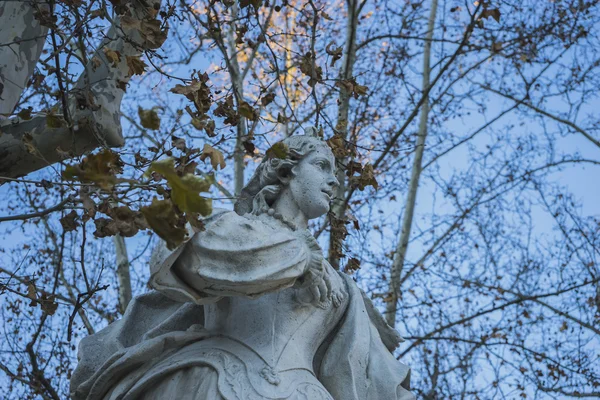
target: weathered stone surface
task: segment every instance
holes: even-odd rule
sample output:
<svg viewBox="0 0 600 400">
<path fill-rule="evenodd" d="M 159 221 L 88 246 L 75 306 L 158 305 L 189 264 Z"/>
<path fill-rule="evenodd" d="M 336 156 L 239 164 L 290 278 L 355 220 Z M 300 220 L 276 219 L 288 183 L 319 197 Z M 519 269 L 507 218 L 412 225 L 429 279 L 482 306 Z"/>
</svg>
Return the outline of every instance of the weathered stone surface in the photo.
<svg viewBox="0 0 600 400">
<path fill-rule="evenodd" d="M 386 400 L 415 398 L 408 390 L 409 368 L 395 360 L 392 352 L 401 340 L 349 277 L 334 270 L 323 257 L 322 251 L 307 228 L 307 221 L 328 211 L 331 194 L 337 183 L 334 173 L 334 158 L 325 143 L 314 137 L 298 136 L 285 139 L 287 155 L 284 159 L 270 158 L 262 162 L 236 205 L 236 211 L 217 210 L 205 222 L 205 230 L 194 234 L 188 242 L 173 251 L 161 246 L 155 251 L 151 264 L 151 285 L 157 290 L 134 299 L 121 320 L 80 342 L 79 364 L 71 380 L 72 399 L 237 399 Z"/>
</svg>

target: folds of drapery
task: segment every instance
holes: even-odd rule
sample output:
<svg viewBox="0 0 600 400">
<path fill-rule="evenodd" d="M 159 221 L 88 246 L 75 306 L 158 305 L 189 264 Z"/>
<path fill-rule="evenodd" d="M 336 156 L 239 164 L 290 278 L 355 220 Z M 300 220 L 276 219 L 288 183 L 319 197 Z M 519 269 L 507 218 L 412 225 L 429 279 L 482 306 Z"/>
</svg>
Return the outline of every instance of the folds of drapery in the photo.
<svg viewBox="0 0 600 400">
<path fill-rule="evenodd" d="M 126 393 L 129 387 L 162 359 L 187 345 L 205 338 L 211 334 L 202 328 L 204 321 L 203 304 L 218 301 L 223 295 L 241 295 L 250 297 L 291 286 L 306 270 L 312 262 L 322 262 L 322 252 L 300 237 L 274 228 L 259 220 L 250 220 L 230 212 L 216 212 L 206 223 L 207 230 L 195 234 L 187 243 L 170 252 L 164 246 L 154 253 L 151 262 L 151 283 L 156 290 L 135 298 L 128 307 L 122 319 L 113 323 L 101 331 L 82 340 L 79 346 L 78 365 L 71 379 L 71 392 L 73 400 L 101 400 L 110 392 Z M 320 348 L 314 363 L 316 375 L 336 400 L 406 400 L 414 398 L 408 390 L 409 368 L 396 360 L 392 353 L 401 340 L 397 332 L 388 326 L 369 300 L 349 277 L 340 273 L 347 287 L 349 301 L 344 316 Z M 181 275 L 195 273 L 199 278 L 190 284 Z M 201 262 L 201 267 L 182 272 L 182 268 L 197 265 Z M 249 222 L 248 226 L 237 226 Z"/>
<path fill-rule="evenodd" d="M 205 304 L 217 301 L 224 296 L 243 296 L 251 298 L 292 286 L 311 266 L 322 264 L 323 258 L 321 250 L 309 233 L 288 231 L 267 222 L 258 217 L 239 216 L 235 213 L 220 210 L 205 221 L 205 230 L 194 234 L 189 241 L 174 251 L 169 251 L 163 244 L 155 251 L 151 264 L 151 276 L 150 285 L 172 299 L 180 301 L 191 301 L 197 304 Z"/>
<path fill-rule="evenodd" d="M 100 400 L 117 385 L 123 385 L 120 381 L 125 376 L 142 378 L 145 372 L 164 357 L 191 343 L 205 338 L 211 334 L 202 329 L 203 315 L 203 306 L 190 303 L 178 303 L 158 292 L 154 291 L 133 299 L 123 318 L 97 333 L 82 340 L 79 349 L 79 363 L 71 379 L 72 400 Z M 409 368 L 395 359 L 389 347 L 394 347 L 401 338 L 381 319 L 374 319 L 368 309 L 371 305 L 351 279 L 342 274 L 346 283 L 349 295 L 349 302 L 343 318 L 323 344 L 315 360 L 315 371 L 319 379 L 335 399 L 346 400 L 407 400 L 415 398 L 408 390 Z M 387 346 L 381 338 L 387 339 Z"/>
</svg>

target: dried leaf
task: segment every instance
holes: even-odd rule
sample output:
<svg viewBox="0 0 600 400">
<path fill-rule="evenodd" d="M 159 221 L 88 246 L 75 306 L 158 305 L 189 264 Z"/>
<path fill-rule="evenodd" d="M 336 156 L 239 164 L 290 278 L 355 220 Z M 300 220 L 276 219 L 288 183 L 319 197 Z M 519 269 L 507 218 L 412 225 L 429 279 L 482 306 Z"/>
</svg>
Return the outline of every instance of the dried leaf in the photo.
<svg viewBox="0 0 600 400">
<path fill-rule="evenodd" d="M 254 155 L 255 151 L 256 151 L 256 147 L 253 142 L 248 140 L 245 140 L 241 142 L 245 150 L 248 155 Z"/>
<path fill-rule="evenodd" d="M 193 79 L 189 85 L 182 85 L 178 84 L 173 88 L 169 90 L 173 93 L 183 95 L 193 102 L 200 114 L 198 117 L 201 117 L 209 111 L 213 101 L 211 91 L 207 84 L 208 79 L 208 75 L 205 73 L 199 76 L 200 79 Z"/>
<path fill-rule="evenodd" d="M 22 109 L 16 116 L 23 120 L 29 120 L 33 117 L 31 115 L 33 107 L 29 107 L 25 109 Z"/>
<path fill-rule="evenodd" d="M 238 113 L 245 118 L 251 121 L 255 121 L 257 120 L 259 115 L 257 111 L 245 101 L 244 101 L 239 105 L 238 109 Z"/>
<path fill-rule="evenodd" d="M 49 299 L 43 298 L 40 302 L 41 309 L 49 315 L 51 316 L 54 315 L 58 307 L 58 303 L 57 303 L 51 299 Z"/>
<path fill-rule="evenodd" d="M 185 151 L 186 149 L 186 143 L 185 139 L 177 137 L 178 136 L 172 135 L 172 147 L 176 148 L 182 151 Z"/>
<path fill-rule="evenodd" d="M 265 154 L 267 158 L 274 158 L 283 159 L 287 158 L 289 151 L 288 147 L 285 143 L 281 142 L 277 142 L 267 150 Z"/>
<path fill-rule="evenodd" d="M 359 190 L 363 191 L 367 186 L 372 186 L 376 189 L 378 189 L 378 184 L 375 178 L 374 173 L 373 166 L 370 164 L 366 164 L 361 171 L 361 175 L 357 177 L 355 176 L 350 179 L 351 183 L 355 185 Z"/>
<path fill-rule="evenodd" d="M 499 9 L 484 9 L 481 13 L 481 18 L 483 18 L 488 19 L 486 18 L 492 17 L 496 22 L 500 22 L 501 13 Z"/>
<path fill-rule="evenodd" d="M 333 67 L 336 61 L 342 58 L 343 53 L 343 49 L 340 45 L 340 47 L 336 47 L 336 43 L 333 41 L 326 46 L 326 53 L 332 57 L 330 65 L 331 66 Z"/>
<path fill-rule="evenodd" d="M 161 22 L 156 19 L 151 20 L 145 19 L 141 21 L 141 25 L 139 31 L 141 35 L 145 42 L 145 46 L 151 49 L 156 49 L 160 48 L 167 38 L 168 34 L 168 27 L 165 27 L 165 29 L 161 29 Z"/>
<path fill-rule="evenodd" d="M 109 48 L 104 48 L 103 51 L 107 59 L 112 66 L 113 67 L 117 67 L 119 62 L 121 61 L 120 53 L 117 51 L 113 50 Z"/>
<path fill-rule="evenodd" d="M 161 121 L 157 113 L 155 108 L 148 110 L 143 109 L 140 107 L 138 107 L 138 114 L 142 127 L 149 129 L 155 130 L 159 130 Z"/>
<path fill-rule="evenodd" d="M 120 159 L 119 155 L 106 148 L 100 153 L 89 155 L 78 165 L 71 165 L 66 167 L 62 174 L 64 180 L 77 181 L 85 183 L 94 183 L 105 190 L 110 190 L 117 181 L 116 174 L 122 172 L 123 163 Z"/>
<path fill-rule="evenodd" d="M 127 88 L 128 82 L 120 80 L 117 80 L 116 83 L 116 87 L 119 89 L 124 91 L 125 93 Z"/>
<path fill-rule="evenodd" d="M 142 75 L 145 71 L 147 65 L 144 61 L 143 62 L 139 56 L 126 56 L 126 60 L 128 68 L 128 75 L 132 76 L 133 75 Z"/>
<path fill-rule="evenodd" d="M 214 170 L 217 170 L 218 165 L 221 169 L 224 169 L 226 165 L 222 152 L 214 148 L 208 144 L 204 144 L 203 150 L 199 160 L 203 161 L 207 158 L 211 158 L 210 159 L 211 164 Z"/>
<path fill-rule="evenodd" d="M 34 284 L 30 282 L 30 283 L 27 284 L 27 293 L 26 297 L 30 299 L 31 301 L 30 305 L 33 306 L 37 304 L 37 290 Z"/>
<path fill-rule="evenodd" d="M 329 147 L 331 148 L 332 152 L 336 158 L 343 158 L 347 156 L 348 152 L 345 146 L 344 138 L 340 135 L 335 135 L 326 141 Z"/>
<path fill-rule="evenodd" d="M 77 224 L 76 220 L 78 217 L 78 215 L 75 210 L 73 210 L 68 214 L 67 214 L 61 218 L 59 220 L 63 228 L 64 232 L 69 232 L 75 230 L 78 226 L 78 222 Z"/>
<path fill-rule="evenodd" d="M 322 13 L 321 11 L 321 16 L 326 20 L 332 21 L 333 20 L 330 15 L 323 11 Z"/>
<path fill-rule="evenodd" d="M 46 125 L 47 127 L 52 129 L 56 129 L 60 128 L 64 126 L 64 119 L 60 116 L 51 114 L 47 114 L 46 117 Z"/>
<path fill-rule="evenodd" d="M 273 102 L 275 98 L 275 94 L 273 93 L 268 93 L 261 98 L 261 103 L 263 107 L 265 107 L 269 104 Z"/>
<path fill-rule="evenodd" d="M 233 98 L 230 94 L 230 96 L 226 97 L 224 101 L 219 102 L 217 107 L 214 111 L 214 116 L 224 117 L 225 119 L 224 123 L 233 126 L 237 126 L 239 122 L 240 118 L 239 114 L 235 111 Z"/>
<path fill-rule="evenodd" d="M 179 218 L 172 203 L 168 200 L 159 200 L 154 198 L 150 206 L 142 207 L 141 211 L 151 229 L 166 242 L 168 248 L 173 249 L 185 241 L 187 234 L 184 224 L 181 223 L 181 218 Z"/>
<path fill-rule="evenodd" d="M 252 5 L 256 11 L 257 10 L 262 6 L 263 0 L 240 0 L 239 2 L 239 6 L 242 8 L 248 7 L 248 6 Z"/>
<path fill-rule="evenodd" d="M 26 151 L 30 154 L 36 155 L 40 154 L 36 146 L 32 135 L 28 132 L 27 132 L 23 135 L 22 139 L 23 145 L 24 146 Z"/>
<path fill-rule="evenodd" d="M 211 200 L 200 196 L 199 192 L 208 192 L 211 185 L 210 181 L 191 174 L 186 174 L 179 176 L 175 168 L 174 162 L 174 158 L 165 158 L 167 159 L 152 163 L 149 172 L 154 171 L 159 173 L 166 179 L 168 184 L 171 189 L 171 198 L 174 204 L 183 212 L 194 212 L 203 215 L 209 215 L 212 211 L 212 204 Z"/>
<path fill-rule="evenodd" d="M 344 268 L 345 273 L 350 275 L 360 269 L 360 260 L 359 260 L 355 258 L 350 258 Z"/>
<path fill-rule="evenodd" d="M 322 68 L 317 65 L 311 52 L 308 52 L 301 58 L 299 67 L 301 72 L 306 75 L 310 77 L 308 82 L 309 86 L 314 86 L 323 79 L 322 74 Z"/>
<path fill-rule="evenodd" d="M 124 15 L 120 17 L 120 23 L 122 28 L 125 29 L 133 29 L 140 30 L 141 28 L 141 21 L 128 15 Z"/>
</svg>

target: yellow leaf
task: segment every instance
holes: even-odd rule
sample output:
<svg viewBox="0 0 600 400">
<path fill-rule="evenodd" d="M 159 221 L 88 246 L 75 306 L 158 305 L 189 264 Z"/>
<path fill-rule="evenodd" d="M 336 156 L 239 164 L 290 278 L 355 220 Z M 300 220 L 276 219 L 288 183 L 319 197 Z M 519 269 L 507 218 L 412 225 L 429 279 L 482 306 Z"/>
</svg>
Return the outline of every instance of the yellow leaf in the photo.
<svg viewBox="0 0 600 400">
<path fill-rule="evenodd" d="M 171 202 L 167 200 L 159 200 L 154 198 L 150 206 L 145 206 L 140 209 L 151 229 L 160 237 L 165 240 L 169 249 L 173 249 L 185 241 L 187 232 L 185 226 L 181 226 L 180 220 Z"/>
<path fill-rule="evenodd" d="M 104 48 L 103 50 L 106 57 L 113 67 L 117 67 L 121 59 L 120 57 L 120 53 L 109 48 Z"/>
<path fill-rule="evenodd" d="M 221 170 L 225 168 L 226 164 L 222 152 L 214 148 L 208 144 L 205 144 L 203 150 L 202 154 L 199 159 L 204 162 L 206 158 L 210 158 L 211 164 L 214 170 L 217 170 L 217 167 L 220 166 Z"/>
<path fill-rule="evenodd" d="M 183 212 L 193 212 L 198 213 L 204 216 L 209 215 L 212 211 L 212 201 L 199 195 L 200 192 L 208 192 L 211 185 L 210 181 L 188 173 L 180 177 L 176 170 L 173 158 L 166 158 L 166 159 L 152 163 L 149 172 L 154 171 L 159 173 L 166 179 L 168 184 L 171 189 L 171 198 L 174 204 Z"/>
</svg>

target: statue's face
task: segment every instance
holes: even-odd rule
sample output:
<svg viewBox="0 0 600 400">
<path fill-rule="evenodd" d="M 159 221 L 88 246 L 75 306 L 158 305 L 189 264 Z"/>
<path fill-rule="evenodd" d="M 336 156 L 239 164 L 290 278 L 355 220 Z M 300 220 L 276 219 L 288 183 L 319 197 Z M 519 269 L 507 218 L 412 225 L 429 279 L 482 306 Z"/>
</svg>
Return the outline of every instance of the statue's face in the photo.
<svg viewBox="0 0 600 400">
<path fill-rule="evenodd" d="M 331 199 L 332 199 L 335 187 L 340 185 L 335 176 L 335 159 L 331 151 L 325 146 L 319 146 L 304 157 L 299 162 L 293 169 L 294 177 L 290 180 L 288 188 L 293 199 L 301 212 L 309 219 L 317 218 L 329 211 Z"/>
</svg>

